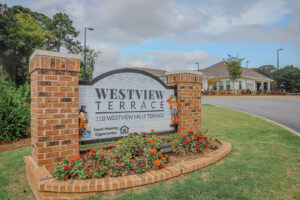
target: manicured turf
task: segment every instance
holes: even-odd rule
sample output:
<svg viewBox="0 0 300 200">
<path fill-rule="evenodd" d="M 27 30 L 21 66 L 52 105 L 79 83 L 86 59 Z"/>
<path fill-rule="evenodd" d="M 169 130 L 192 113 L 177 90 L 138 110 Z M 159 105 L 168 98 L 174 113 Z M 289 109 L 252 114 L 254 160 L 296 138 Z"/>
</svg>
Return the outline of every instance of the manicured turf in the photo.
<svg viewBox="0 0 300 200">
<path fill-rule="evenodd" d="M 297 136 L 275 125 L 249 115 L 230 110 L 207 105 L 203 105 L 203 115 L 202 119 L 203 129 L 209 128 L 209 136 L 216 136 L 217 138 L 231 142 L 233 146 L 232 152 L 222 161 L 205 168 L 196 171 L 167 183 L 161 183 L 148 188 L 138 193 L 128 192 L 116 197 L 116 199 L 147 199 L 151 200 L 158 199 L 245 199 L 300 199 L 300 137 Z M 14 151 L 0 154 L 0 180 L 1 184 L 0 195 L 0 199 L 29 199 L 30 195 L 28 193 L 29 187 L 24 179 L 25 175 L 24 164 L 22 160 L 22 156 L 30 154 L 30 148 L 24 148 Z M 17 198 L 11 198 L 18 194 Z"/>
</svg>

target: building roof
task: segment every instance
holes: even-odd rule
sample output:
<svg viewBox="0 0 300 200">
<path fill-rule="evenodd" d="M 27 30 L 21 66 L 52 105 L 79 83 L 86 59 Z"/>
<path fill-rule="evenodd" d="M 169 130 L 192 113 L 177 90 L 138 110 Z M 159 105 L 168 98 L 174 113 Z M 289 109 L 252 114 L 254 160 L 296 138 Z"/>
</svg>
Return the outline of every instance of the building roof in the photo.
<svg viewBox="0 0 300 200">
<path fill-rule="evenodd" d="M 229 77 L 229 74 L 226 66 L 224 61 L 222 61 L 204 69 L 199 70 L 202 71 L 204 76 L 209 77 Z M 258 79 L 262 80 L 273 81 L 273 80 L 251 69 L 247 68 L 243 68 L 242 71 L 242 77 L 245 78 Z"/>
<path fill-rule="evenodd" d="M 149 68 L 135 67 L 131 67 L 132 69 L 136 69 L 140 70 L 145 71 L 154 75 L 154 76 L 161 77 L 166 75 L 164 74 L 168 71 L 164 70 Z M 127 68 L 129 68 L 128 66 Z"/>
</svg>

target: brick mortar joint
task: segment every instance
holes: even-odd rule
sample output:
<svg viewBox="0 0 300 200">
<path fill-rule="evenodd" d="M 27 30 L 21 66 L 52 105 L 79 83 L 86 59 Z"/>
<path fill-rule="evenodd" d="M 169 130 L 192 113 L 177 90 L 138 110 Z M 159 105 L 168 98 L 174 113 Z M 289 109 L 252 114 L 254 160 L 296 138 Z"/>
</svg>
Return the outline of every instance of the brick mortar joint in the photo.
<svg viewBox="0 0 300 200">
<path fill-rule="evenodd" d="M 29 71 L 29 73 L 30 77 L 32 73 L 38 70 L 42 70 L 57 71 L 62 71 L 69 72 L 78 73 L 79 76 L 79 71 L 75 70 L 58 69 L 54 69 L 40 68 L 35 67 L 34 69 Z M 53 75 L 41 74 L 39 75 L 46 76 L 66 76 L 64 75 Z M 37 81 L 43 81 L 41 80 L 37 80 L 36 78 L 32 78 Z M 35 85 L 37 86 L 33 86 L 36 87 L 41 86 L 39 85 Z M 52 80 L 46 80 L 49 81 L 54 81 Z M 63 86 L 66 87 L 70 87 L 68 86 Z M 60 81 L 58 80 L 57 80 L 55 81 Z"/>
</svg>

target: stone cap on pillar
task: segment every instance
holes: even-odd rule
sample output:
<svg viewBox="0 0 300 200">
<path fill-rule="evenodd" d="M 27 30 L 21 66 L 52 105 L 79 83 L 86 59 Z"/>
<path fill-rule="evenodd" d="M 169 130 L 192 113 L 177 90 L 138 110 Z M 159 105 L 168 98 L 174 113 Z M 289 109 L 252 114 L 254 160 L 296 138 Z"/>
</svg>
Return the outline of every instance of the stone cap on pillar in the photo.
<svg viewBox="0 0 300 200">
<path fill-rule="evenodd" d="M 66 71 L 70 71 L 79 72 L 80 68 L 80 61 L 82 57 L 81 55 L 75 54 L 71 54 L 67 53 L 50 51 L 44 50 L 39 50 L 39 49 L 34 51 L 29 60 L 29 74 L 37 69 L 61 70 Z"/>
<path fill-rule="evenodd" d="M 174 71 L 166 72 L 166 75 L 170 75 L 183 74 L 192 74 L 196 75 L 203 76 L 203 72 L 191 70 L 178 70 Z"/>
</svg>

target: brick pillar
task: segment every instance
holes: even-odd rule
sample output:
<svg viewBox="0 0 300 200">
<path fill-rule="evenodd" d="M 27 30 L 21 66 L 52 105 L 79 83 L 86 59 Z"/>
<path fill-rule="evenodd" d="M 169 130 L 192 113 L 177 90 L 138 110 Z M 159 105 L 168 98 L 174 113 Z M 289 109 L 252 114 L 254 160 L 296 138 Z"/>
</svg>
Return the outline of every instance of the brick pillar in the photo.
<svg viewBox="0 0 300 200">
<path fill-rule="evenodd" d="M 78 82 L 80 66 L 80 56 L 78 55 L 55 52 L 40 50 L 36 50 L 30 58 L 29 65 L 29 70 L 31 82 L 31 137 L 32 157 L 33 159 L 39 167 L 46 166 L 48 169 L 54 167 L 56 163 L 61 161 L 64 157 L 71 158 L 79 154 L 78 117 Z"/>
<path fill-rule="evenodd" d="M 190 70 L 183 70 L 181 71 L 168 72 L 166 75 L 166 81 L 167 85 L 172 86 L 178 85 L 177 86 L 178 112 L 178 128 L 177 133 L 186 133 L 190 130 L 197 131 L 201 130 L 201 94 L 202 76 L 202 72 L 198 72 Z"/>
</svg>

